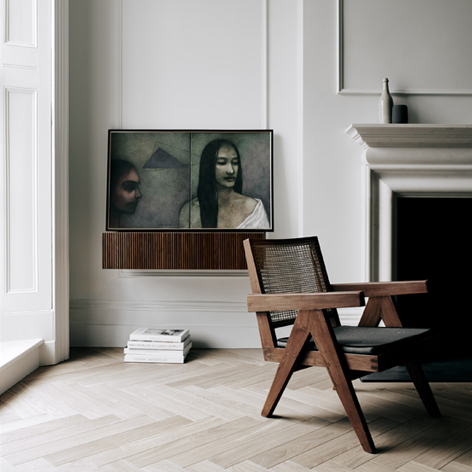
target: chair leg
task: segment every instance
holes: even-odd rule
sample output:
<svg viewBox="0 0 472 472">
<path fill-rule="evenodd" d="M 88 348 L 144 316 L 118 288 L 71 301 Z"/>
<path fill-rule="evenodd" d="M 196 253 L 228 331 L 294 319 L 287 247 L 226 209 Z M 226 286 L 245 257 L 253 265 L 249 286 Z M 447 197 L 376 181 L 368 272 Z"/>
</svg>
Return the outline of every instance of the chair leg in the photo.
<svg viewBox="0 0 472 472">
<path fill-rule="evenodd" d="M 376 449 L 366 421 L 352 384 L 347 375 L 348 369 L 342 356 L 340 356 L 333 341 L 334 335 L 331 328 L 326 321 L 321 311 L 315 311 L 316 315 L 310 318 L 310 330 L 325 362 L 326 366 L 342 404 L 358 438 L 365 452 L 375 453 Z"/>
<path fill-rule="evenodd" d="M 375 453 L 376 449 L 366 421 L 352 384 L 346 377 L 340 378 L 340 376 L 335 374 L 331 378 L 335 384 L 336 390 L 348 417 L 365 452 Z"/>
<path fill-rule="evenodd" d="M 262 410 L 261 415 L 265 417 L 270 417 L 273 413 L 293 373 L 293 369 L 287 363 L 283 364 L 281 363 L 278 368 L 267 397 L 264 406 Z"/>
<path fill-rule="evenodd" d="M 270 417 L 273 413 L 292 375 L 295 369 L 296 362 L 309 336 L 305 328 L 302 327 L 300 321 L 296 320 L 294 324 L 285 349 L 284 356 L 278 367 L 277 371 L 269 391 L 266 401 L 262 410 L 261 415 L 265 417 Z"/>
<path fill-rule="evenodd" d="M 428 413 L 432 417 L 441 417 L 441 414 L 423 369 L 420 363 L 416 361 L 411 361 L 406 363 L 404 363 L 423 403 Z"/>
</svg>

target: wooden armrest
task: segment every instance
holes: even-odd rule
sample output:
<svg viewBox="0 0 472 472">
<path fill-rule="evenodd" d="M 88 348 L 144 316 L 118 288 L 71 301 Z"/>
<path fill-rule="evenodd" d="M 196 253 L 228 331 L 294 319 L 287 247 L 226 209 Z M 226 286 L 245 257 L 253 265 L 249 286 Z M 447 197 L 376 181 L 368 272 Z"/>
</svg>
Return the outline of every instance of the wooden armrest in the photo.
<svg viewBox="0 0 472 472">
<path fill-rule="evenodd" d="M 256 294 L 247 296 L 248 312 L 260 312 L 290 310 L 309 310 L 361 306 L 365 306 L 364 294 L 360 291 L 351 291 L 347 292 L 309 293 L 285 294 Z"/>
<path fill-rule="evenodd" d="M 427 285 L 427 280 L 420 280 L 416 281 L 404 281 L 382 282 L 351 283 L 335 284 L 331 285 L 334 292 L 345 291 L 363 291 L 366 297 L 375 297 L 399 295 L 410 294 L 419 294 L 428 292 Z"/>
</svg>

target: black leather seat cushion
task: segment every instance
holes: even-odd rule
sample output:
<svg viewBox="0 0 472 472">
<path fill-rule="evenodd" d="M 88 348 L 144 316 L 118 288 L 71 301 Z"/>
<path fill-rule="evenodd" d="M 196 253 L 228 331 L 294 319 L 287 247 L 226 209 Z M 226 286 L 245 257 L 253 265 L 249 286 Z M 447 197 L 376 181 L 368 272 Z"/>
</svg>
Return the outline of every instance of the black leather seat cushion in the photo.
<svg viewBox="0 0 472 472">
<path fill-rule="evenodd" d="M 411 328 L 362 327 L 350 326 L 340 326 L 333 329 L 338 343 L 345 353 L 368 355 L 378 355 L 382 353 L 399 347 L 406 346 L 411 342 L 427 337 L 431 334 L 431 329 Z M 278 339 L 277 346 L 284 348 L 288 341 L 288 337 Z M 310 350 L 318 350 L 312 338 L 309 344 Z"/>
</svg>

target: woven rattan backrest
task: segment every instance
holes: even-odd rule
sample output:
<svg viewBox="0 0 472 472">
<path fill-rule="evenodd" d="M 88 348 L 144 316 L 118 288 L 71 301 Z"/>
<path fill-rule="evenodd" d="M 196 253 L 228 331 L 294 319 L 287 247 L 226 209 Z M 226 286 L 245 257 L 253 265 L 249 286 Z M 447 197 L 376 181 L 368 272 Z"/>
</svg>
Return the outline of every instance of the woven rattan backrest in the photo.
<svg viewBox="0 0 472 472">
<path fill-rule="evenodd" d="M 330 285 L 317 237 L 279 240 L 251 240 L 251 246 L 260 287 L 262 293 L 291 293 L 324 292 L 330 291 Z M 270 313 L 271 320 L 276 325 L 284 325 L 293 323 L 297 315 L 297 311 L 278 311 Z"/>
</svg>

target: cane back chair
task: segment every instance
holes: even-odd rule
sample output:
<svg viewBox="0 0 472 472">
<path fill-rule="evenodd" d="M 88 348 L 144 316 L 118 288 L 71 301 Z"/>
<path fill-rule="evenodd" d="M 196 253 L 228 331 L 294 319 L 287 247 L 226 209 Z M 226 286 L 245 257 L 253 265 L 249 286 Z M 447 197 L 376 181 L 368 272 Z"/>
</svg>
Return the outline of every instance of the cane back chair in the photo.
<svg viewBox="0 0 472 472">
<path fill-rule="evenodd" d="M 433 345 L 436 339 L 430 329 L 403 328 L 392 297 L 397 295 L 427 293 L 426 281 L 330 284 L 317 237 L 302 238 L 281 240 L 245 240 L 244 245 L 252 292 L 247 298 L 248 311 L 256 312 L 265 361 L 279 362 L 276 373 L 261 414 L 266 417 L 272 415 L 293 372 L 309 366 L 322 366 L 327 369 L 337 393 L 365 452 L 375 453 L 375 447 L 351 381 L 372 372 L 380 372 L 398 365 L 405 365 L 428 413 L 435 418 L 441 415 L 418 358 L 419 354 Z M 341 326 L 337 308 L 365 305 L 364 295 L 368 300 L 358 326 Z M 288 338 L 277 339 L 276 328 L 293 324 Z M 386 327 L 378 326 L 382 319 Z"/>
</svg>

